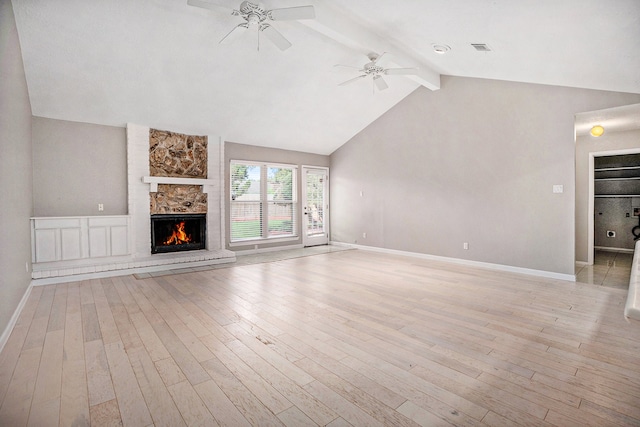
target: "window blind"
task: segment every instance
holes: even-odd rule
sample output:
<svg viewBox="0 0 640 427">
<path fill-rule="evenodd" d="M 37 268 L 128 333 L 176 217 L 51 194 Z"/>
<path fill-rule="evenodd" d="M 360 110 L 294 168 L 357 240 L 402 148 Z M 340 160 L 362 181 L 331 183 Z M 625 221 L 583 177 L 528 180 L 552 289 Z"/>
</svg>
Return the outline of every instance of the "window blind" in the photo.
<svg viewBox="0 0 640 427">
<path fill-rule="evenodd" d="M 297 167 L 287 165 L 274 165 L 237 161 L 232 161 L 230 169 L 230 226 L 231 242 L 282 237 L 296 236 L 298 230 L 295 225 L 297 204 L 296 177 Z"/>
</svg>

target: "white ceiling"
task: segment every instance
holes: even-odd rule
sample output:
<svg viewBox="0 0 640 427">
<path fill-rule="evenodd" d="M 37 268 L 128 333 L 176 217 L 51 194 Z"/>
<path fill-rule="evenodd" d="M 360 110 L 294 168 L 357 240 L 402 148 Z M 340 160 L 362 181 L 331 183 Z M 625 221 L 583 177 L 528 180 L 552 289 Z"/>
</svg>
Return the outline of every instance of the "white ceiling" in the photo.
<svg viewBox="0 0 640 427">
<path fill-rule="evenodd" d="M 272 23 L 294 46 L 283 52 L 264 39 L 258 53 L 250 34 L 231 45 L 217 43 L 241 18 L 187 5 L 187 0 L 13 0 L 33 114 L 44 117 L 117 126 L 130 122 L 185 133 L 219 135 L 229 141 L 325 154 L 331 153 L 419 86 L 438 89 L 440 74 L 496 79 L 626 92 L 640 93 L 640 1 L 632 0 L 263 0 L 267 9 L 314 4 L 316 20 Z M 363 80 L 345 87 L 337 84 L 357 75 L 333 65 L 363 66 L 371 52 L 389 52 L 381 62 L 383 66 L 418 67 L 418 77 L 386 76 L 390 89 L 373 94 L 372 82 Z M 452 48 L 446 55 L 434 54 L 432 44 L 445 44 Z M 486 43 L 493 50 L 482 54 L 471 47 L 471 43 Z M 240 0 L 216 0 L 237 9 Z"/>
</svg>

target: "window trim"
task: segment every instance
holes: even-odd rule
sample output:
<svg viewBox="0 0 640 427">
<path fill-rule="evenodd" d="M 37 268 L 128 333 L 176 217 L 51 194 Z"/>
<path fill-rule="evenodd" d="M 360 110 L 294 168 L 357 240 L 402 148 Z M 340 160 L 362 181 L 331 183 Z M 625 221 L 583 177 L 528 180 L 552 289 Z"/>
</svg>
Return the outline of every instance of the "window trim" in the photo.
<svg viewBox="0 0 640 427">
<path fill-rule="evenodd" d="M 299 166 L 294 164 L 288 164 L 259 161 L 240 160 L 230 159 L 228 176 L 229 180 L 228 190 L 229 194 L 227 199 L 229 203 L 228 225 L 229 231 L 229 246 L 233 247 L 250 245 L 259 242 L 266 242 L 273 243 L 293 241 L 298 241 L 300 237 L 298 230 L 299 221 L 298 214 L 299 205 L 298 194 L 298 182 Z M 232 188 L 233 182 L 232 178 L 233 166 L 235 164 L 260 167 L 260 196 L 259 200 L 253 202 L 259 202 L 261 211 L 260 220 L 261 236 L 234 240 L 232 236 L 232 206 L 236 203 L 242 203 L 242 201 L 237 201 L 232 199 Z M 274 202 L 268 200 L 268 172 L 269 168 L 276 168 L 291 169 L 292 173 L 292 198 L 291 202 L 292 208 L 292 234 L 281 236 L 269 236 L 269 204 Z"/>
</svg>

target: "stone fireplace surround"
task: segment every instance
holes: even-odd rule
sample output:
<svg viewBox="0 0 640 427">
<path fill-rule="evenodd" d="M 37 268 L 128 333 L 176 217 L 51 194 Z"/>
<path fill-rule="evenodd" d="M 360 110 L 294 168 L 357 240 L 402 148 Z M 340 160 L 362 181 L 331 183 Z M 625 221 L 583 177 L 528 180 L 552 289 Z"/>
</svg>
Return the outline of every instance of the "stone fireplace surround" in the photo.
<svg viewBox="0 0 640 427">
<path fill-rule="evenodd" d="M 235 261 L 235 253 L 225 249 L 224 196 L 224 146 L 219 137 L 208 136 L 207 178 L 195 178 L 150 176 L 149 155 L 149 127 L 132 124 L 127 124 L 127 163 L 128 215 L 55 218 L 32 218 L 32 238 L 33 266 L 32 277 L 36 284 L 60 283 L 66 281 L 194 267 L 231 262 Z M 156 192 L 159 185 L 177 185 L 202 185 L 202 192 L 207 195 L 206 250 L 151 254 L 151 201 L 150 192 Z M 107 250 L 97 256 L 92 255 L 91 250 L 94 246 L 90 238 L 95 234 L 106 237 L 98 244 L 106 244 Z M 43 251 L 37 246 L 41 236 L 50 237 L 44 250 L 50 249 L 48 262 L 38 262 L 38 255 Z M 73 242 L 73 246 L 78 254 L 65 257 L 65 242 Z M 92 233 L 92 223 L 100 226 L 101 233 Z M 119 236 L 117 248 L 113 238 Z M 72 234 L 73 240 L 64 237 Z"/>
<path fill-rule="evenodd" d="M 218 137 L 209 137 L 207 162 L 208 178 L 163 177 L 151 176 L 149 164 L 149 127 L 132 124 L 127 124 L 128 209 L 131 221 L 132 256 L 151 265 L 158 265 L 178 263 L 214 263 L 235 261 L 235 253 L 224 249 L 225 226 L 224 221 L 224 146 Z M 151 232 L 150 207 L 151 203 L 150 192 L 156 192 L 158 186 L 163 184 L 194 185 L 201 185 L 203 193 L 207 194 L 207 221 L 206 250 L 182 253 L 158 254 L 151 255 Z"/>
</svg>

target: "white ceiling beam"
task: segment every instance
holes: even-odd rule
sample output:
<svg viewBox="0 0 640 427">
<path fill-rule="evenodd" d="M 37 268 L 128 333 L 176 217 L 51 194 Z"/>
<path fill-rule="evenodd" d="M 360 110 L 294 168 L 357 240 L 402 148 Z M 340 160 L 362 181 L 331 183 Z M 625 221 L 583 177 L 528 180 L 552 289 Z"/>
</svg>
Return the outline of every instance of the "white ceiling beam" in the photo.
<svg viewBox="0 0 640 427">
<path fill-rule="evenodd" d="M 393 63 L 402 67 L 417 68 L 415 75 L 405 76 L 411 79 L 431 90 L 440 90 L 440 74 L 430 66 L 409 53 L 402 47 L 385 38 L 379 36 L 361 24 L 348 17 L 348 13 L 322 0 L 313 0 L 316 18 L 312 20 L 304 20 L 298 21 L 310 28 L 353 50 L 360 51 L 366 55 L 372 52 L 380 54 L 387 51 L 393 59 Z"/>
</svg>

